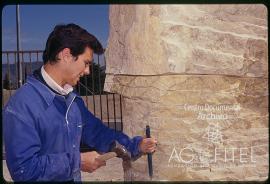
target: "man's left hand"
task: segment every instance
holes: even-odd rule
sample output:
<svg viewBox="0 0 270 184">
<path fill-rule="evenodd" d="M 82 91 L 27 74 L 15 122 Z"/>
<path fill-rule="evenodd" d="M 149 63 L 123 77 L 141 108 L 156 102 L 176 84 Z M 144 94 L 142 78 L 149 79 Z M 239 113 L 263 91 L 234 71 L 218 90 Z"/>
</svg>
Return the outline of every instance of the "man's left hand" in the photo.
<svg viewBox="0 0 270 184">
<path fill-rule="evenodd" d="M 155 152 L 157 144 L 157 140 L 153 138 L 142 138 L 144 139 L 140 142 L 139 147 L 141 152 L 145 154 L 147 153 L 151 153 Z"/>
</svg>

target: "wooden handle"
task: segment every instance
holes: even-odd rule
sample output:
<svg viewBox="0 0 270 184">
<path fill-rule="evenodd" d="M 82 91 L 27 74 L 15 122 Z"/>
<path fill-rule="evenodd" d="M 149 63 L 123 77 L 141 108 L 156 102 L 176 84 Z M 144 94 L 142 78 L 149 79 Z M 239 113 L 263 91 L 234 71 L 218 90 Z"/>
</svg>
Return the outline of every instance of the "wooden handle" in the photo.
<svg viewBox="0 0 270 184">
<path fill-rule="evenodd" d="M 103 161 L 106 161 L 117 156 L 118 155 L 114 152 L 109 152 L 107 153 L 106 153 L 97 157 L 96 159 Z"/>
</svg>

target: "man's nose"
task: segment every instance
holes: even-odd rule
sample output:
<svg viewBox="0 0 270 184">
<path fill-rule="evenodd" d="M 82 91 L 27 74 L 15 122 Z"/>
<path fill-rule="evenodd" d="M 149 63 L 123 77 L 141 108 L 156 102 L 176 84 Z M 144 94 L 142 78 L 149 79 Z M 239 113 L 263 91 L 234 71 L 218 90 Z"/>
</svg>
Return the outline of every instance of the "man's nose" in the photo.
<svg viewBox="0 0 270 184">
<path fill-rule="evenodd" d="M 90 69 L 89 68 L 91 67 L 86 67 L 84 71 L 84 72 L 85 75 L 89 75 L 90 73 Z"/>
</svg>

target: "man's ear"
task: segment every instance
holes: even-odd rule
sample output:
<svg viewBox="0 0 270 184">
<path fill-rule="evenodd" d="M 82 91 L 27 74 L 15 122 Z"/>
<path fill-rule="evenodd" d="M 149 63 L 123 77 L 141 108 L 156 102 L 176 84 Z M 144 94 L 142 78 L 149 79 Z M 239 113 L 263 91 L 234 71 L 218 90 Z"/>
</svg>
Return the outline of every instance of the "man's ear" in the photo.
<svg viewBox="0 0 270 184">
<path fill-rule="evenodd" d="M 60 53 L 60 58 L 65 61 L 66 61 L 70 58 L 71 52 L 69 48 L 64 48 Z"/>
</svg>

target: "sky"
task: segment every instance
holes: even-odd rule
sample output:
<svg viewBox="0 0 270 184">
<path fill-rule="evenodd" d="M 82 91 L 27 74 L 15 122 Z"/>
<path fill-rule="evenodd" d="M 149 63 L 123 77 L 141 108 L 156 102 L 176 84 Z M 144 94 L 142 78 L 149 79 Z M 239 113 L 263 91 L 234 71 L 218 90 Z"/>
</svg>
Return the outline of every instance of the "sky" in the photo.
<svg viewBox="0 0 270 184">
<path fill-rule="evenodd" d="M 53 29 L 56 24 L 61 24 L 74 23 L 79 25 L 98 38 L 104 47 L 106 47 L 108 38 L 109 30 L 109 5 L 20 5 L 20 22 L 21 50 L 44 50 L 47 38 L 49 34 Z M 6 5 L 2 10 L 2 51 L 12 50 L 16 50 L 16 5 Z"/>
</svg>

